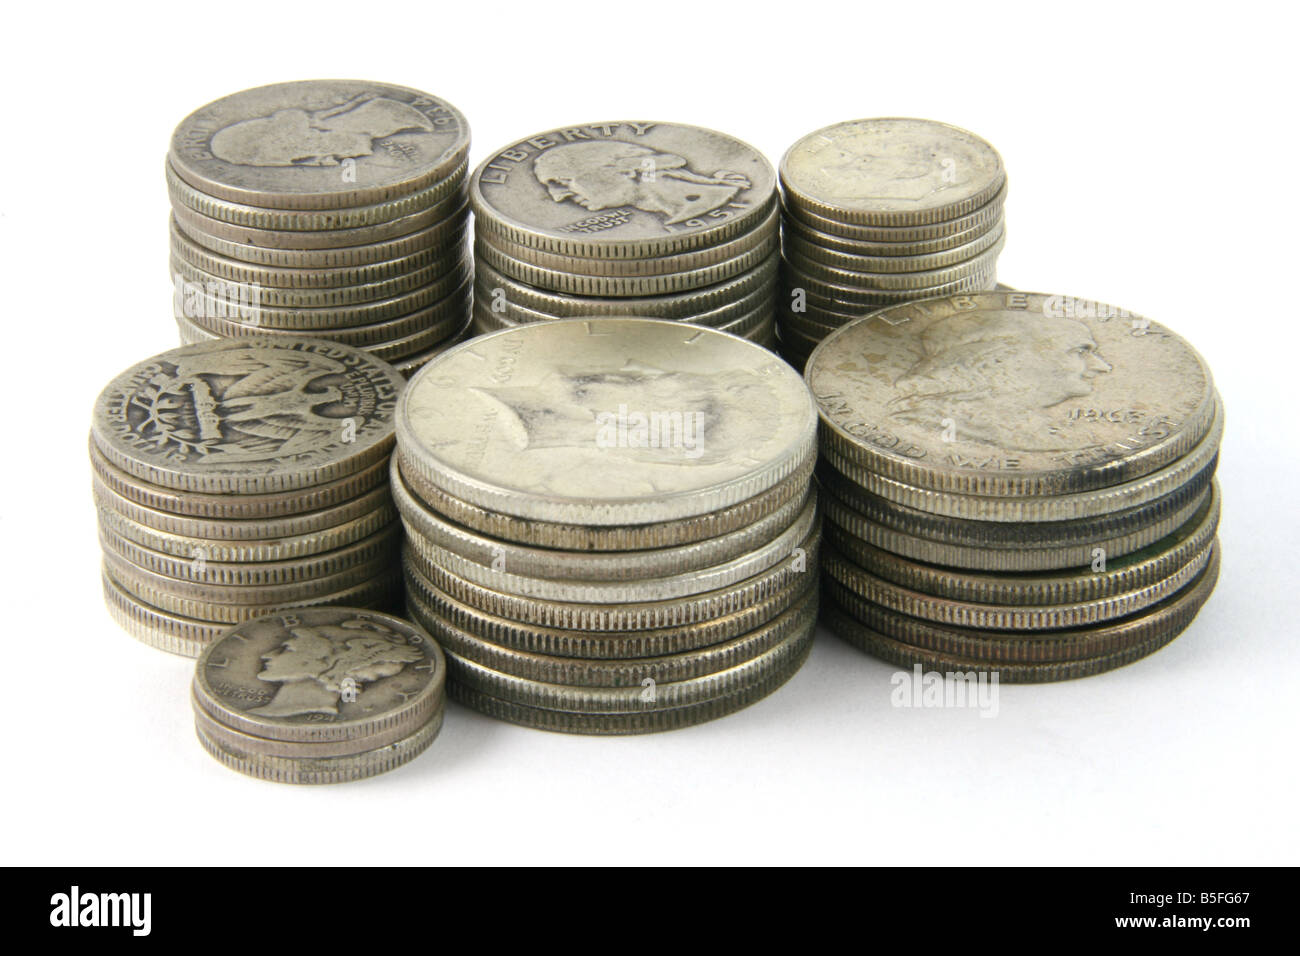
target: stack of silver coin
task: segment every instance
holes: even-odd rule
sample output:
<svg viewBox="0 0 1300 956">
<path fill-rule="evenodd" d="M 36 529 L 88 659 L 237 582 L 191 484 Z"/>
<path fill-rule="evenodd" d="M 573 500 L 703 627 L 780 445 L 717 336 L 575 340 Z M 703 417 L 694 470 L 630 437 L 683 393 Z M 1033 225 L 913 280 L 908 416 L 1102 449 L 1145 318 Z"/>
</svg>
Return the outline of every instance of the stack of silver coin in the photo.
<svg viewBox="0 0 1300 956">
<path fill-rule="evenodd" d="M 318 607 L 271 615 L 237 625 L 208 646 L 197 663 L 191 696 L 198 738 L 207 751 L 226 766 L 252 776 L 283 783 L 312 784 L 346 782 L 388 771 L 415 758 L 429 747 L 442 727 L 446 668 L 441 649 L 423 630 L 405 621 L 366 609 Z"/>
<path fill-rule="evenodd" d="M 928 297 L 994 289 L 996 282 L 996 259 L 1003 246 L 1006 176 L 999 153 L 988 143 L 966 130 L 928 120 L 887 118 L 843 122 L 809 134 L 790 147 L 780 165 L 783 208 L 782 288 L 777 322 L 781 353 L 800 369 L 817 343 L 834 329 L 870 310 Z"/>
<path fill-rule="evenodd" d="M 202 107 L 176 127 L 165 169 L 173 212 L 170 227 L 174 312 L 183 343 L 260 334 L 314 336 L 364 348 L 408 374 L 467 331 L 471 270 L 465 245 L 468 210 L 465 184 L 470 133 L 464 117 L 447 102 L 413 89 L 369 82 L 321 80 L 278 84 L 240 92 Z"/>
<path fill-rule="evenodd" d="M 844 638 L 887 661 L 951 672 L 997 671 L 1006 681 L 1045 681 L 1087 676 L 1131 662 L 1165 645 L 1185 629 L 1211 592 L 1217 578 L 1219 494 L 1214 480 L 1224 416 L 1208 367 L 1190 345 L 1166 328 L 1120 308 L 1072 298 L 1011 291 L 939 298 L 880 311 L 831 333 L 812 354 L 805 374 L 822 414 L 819 479 L 826 516 L 823 619 Z"/>
<path fill-rule="evenodd" d="M 392 489 L 407 532 L 404 556 L 409 614 L 435 636 L 448 656 L 450 697 L 488 714 L 527 726 L 574 733 L 621 734 L 668 730 L 719 717 L 758 700 L 792 677 L 809 652 L 816 618 L 819 515 L 810 480 L 816 457 L 816 410 L 802 381 L 777 355 L 732 336 L 666 321 L 617 318 L 531 323 L 474 339 L 440 356 L 411 381 L 399 405 Z"/>
<path fill-rule="evenodd" d="M 400 595 L 399 551 L 401 534 L 388 485 L 395 408 L 404 380 L 394 368 L 364 352 L 324 340 L 261 337 L 204 342 L 163 353 L 124 371 L 101 392 L 93 413 L 90 453 L 103 556 L 103 586 L 110 611 L 120 625 L 147 644 L 193 657 L 227 627 L 280 608 L 317 604 L 388 606 Z"/>
<path fill-rule="evenodd" d="M 678 320 L 719 329 L 773 346 L 779 222 L 774 169 L 756 149 L 725 134 L 685 125 L 620 121 L 581 125 L 541 133 L 495 152 L 471 176 L 470 199 L 476 217 L 474 329 L 480 333 L 553 318 L 630 316 Z"/>
</svg>

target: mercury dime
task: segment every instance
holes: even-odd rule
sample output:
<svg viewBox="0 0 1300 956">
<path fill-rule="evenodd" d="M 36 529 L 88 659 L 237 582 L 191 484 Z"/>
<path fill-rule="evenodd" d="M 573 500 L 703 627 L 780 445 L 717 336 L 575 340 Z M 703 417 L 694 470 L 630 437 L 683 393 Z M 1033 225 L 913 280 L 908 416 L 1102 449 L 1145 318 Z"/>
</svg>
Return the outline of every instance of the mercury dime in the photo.
<svg viewBox="0 0 1300 956">
<path fill-rule="evenodd" d="M 831 217 L 819 215 L 810 210 L 785 201 L 782 208 L 787 222 L 792 221 L 855 242 L 900 244 L 905 243 L 930 243 L 948 239 L 959 234 L 969 234 L 975 230 L 985 230 L 995 226 L 1004 218 L 1004 202 L 1007 188 L 1005 182 L 998 194 L 986 204 L 962 216 L 925 225 L 899 226 L 874 226 L 843 222 Z"/>
<path fill-rule="evenodd" d="M 365 740 L 383 732 L 409 733 L 424 723 L 441 704 L 446 667 L 441 649 L 421 628 L 401 619 L 370 610 L 332 607 L 299 609 L 268 615 L 236 625 L 207 649 L 197 664 L 193 688 L 195 703 L 221 724 L 237 731 L 270 740 L 311 743 Z"/>
<path fill-rule="evenodd" d="M 169 161 L 183 181 L 209 195 L 233 202 L 282 209 L 331 209 L 390 201 L 416 192 L 450 176 L 468 155 L 469 125 L 455 107 L 431 95 L 400 86 L 356 80 L 315 80 L 271 85 L 243 91 L 203 106 L 180 123 L 172 138 Z"/>
<path fill-rule="evenodd" d="M 255 495 L 298 490 L 354 474 L 386 457 L 393 442 L 393 412 L 404 381 L 392 367 L 348 346 L 318 340 L 258 338 L 205 342 L 172 350 L 124 371 L 103 390 L 95 406 L 92 429 L 93 444 L 113 466 L 152 484 L 183 491 L 213 494 Z"/>
<path fill-rule="evenodd" d="M 217 740 L 196 724 L 196 733 L 200 742 L 213 757 L 230 768 L 250 776 L 275 782 L 297 784 L 322 784 L 350 782 L 393 770 L 419 756 L 432 744 L 442 726 L 442 712 L 438 711 L 434 718 L 410 735 L 392 744 L 353 755 L 330 757 L 289 757 L 271 756 L 231 745 L 229 740 Z"/>
<path fill-rule="evenodd" d="M 974 243 L 982 237 L 988 239 L 1002 229 L 1003 218 L 999 209 L 998 214 L 989 222 L 984 222 L 951 234 L 935 238 L 906 240 L 892 239 L 873 240 L 852 238 L 823 230 L 794 215 L 783 216 L 782 227 L 784 238 L 807 250 L 851 258 L 880 258 L 885 260 L 902 259 L 913 257 L 939 257 L 958 248 Z"/>
<path fill-rule="evenodd" d="M 508 241 L 562 255 L 617 259 L 666 255 L 715 245 L 755 228 L 775 203 L 775 173 L 759 151 L 723 133 L 679 124 L 615 121 L 563 128 L 532 136 L 488 157 L 470 177 L 470 195 L 479 229 L 493 231 Z"/>
<path fill-rule="evenodd" d="M 414 730 L 390 730 L 370 735 L 362 741 L 347 739 L 313 742 L 291 742 L 259 737 L 224 726 L 196 702 L 191 702 L 195 723 L 200 736 L 230 752 L 243 754 L 249 761 L 271 760 L 297 763 L 301 761 L 331 761 L 335 758 L 352 758 L 373 753 L 400 744 L 415 734 L 428 732 L 442 723 L 444 708 L 441 701 L 430 717 Z"/>
<path fill-rule="evenodd" d="M 403 394 L 397 416 L 404 467 L 453 496 L 487 509 L 535 520 L 592 525 L 625 525 L 680 519 L 727 507 L 766 491 L 803 466 L 816 450 L 816 413 L 807 392 L 787 365 L 760 347 L 716 331 L 664 321 L 599 319 L 530 324 L 480 337 L 440 356 Z M 657 423 L 655 440 L 642 440 L 642 417 L 647 428 Z"/>
<path fill-rule="evenodd" d="M 892 480 L 943 492 L 1010 497 L 1087 491 L 1138 478 L 1171 463 L 1197 445 L 1211 425 L 1216 404 L 1210 371 L 1189 344 L 1164 327 L 1111 306 L 1038 293 L 1000 292 L 935 299 L 882 310 L 842 328 L 824 340 L 810 358 L 805 376 L 820 406 L 825 448 Z"/>
<path fill-rule="evenodd" d="M 780 163 L 781 180 L 788 203 L 847 222 L 871 225 L 919 225 L 952 219 L 978 208 L 993 198 L 1003 184 L 1005 173 L 1000 156 L 990 144 L 970 132 L 936 121 L 902 118 L 882 118 L 842 122 L 807 135 L 791 146 Z"/>
<path fill-rule="evenodd" d="M 851 288 L 859 288 L 874 291 L 914 291 L 935 288 L 964 279 L 974 274 L 985 275 L 995 263 L 1004 243 L 1004 232 L 993 234 L 993 241 L 977 254 L 965 260 L 946 266 L 919 270 L 899 269 L 877 272 L 872 269 L 875 260 L 859 260 L 849 265 L 830 265 L 805 257 L 796 249 L 787 249 L 786 259 L 801 277 L 809 277 Z"/>
</svg>

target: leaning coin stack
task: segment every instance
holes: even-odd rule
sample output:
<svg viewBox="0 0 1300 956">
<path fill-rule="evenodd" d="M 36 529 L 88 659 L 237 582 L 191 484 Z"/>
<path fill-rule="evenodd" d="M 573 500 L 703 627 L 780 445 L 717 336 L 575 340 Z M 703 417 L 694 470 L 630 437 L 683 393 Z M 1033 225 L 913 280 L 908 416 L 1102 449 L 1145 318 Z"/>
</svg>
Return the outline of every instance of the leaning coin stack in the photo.
<svg viewBox="0 0 1300 956">
<path fill-rule="evenodd" d="M 391 770 L 417 757 L 434 741 L 443 723 L 446 664 L 440 648 L 423 630 L 397 618 L 364 609 L 316 606 L 263 617 L 234 626 L 206 648 L 198 661 L 191 695 L 197 735 L 204 748 L 224 765 L 254 777 L 283 783 L 314 784 L 347 782 Z"/>
<path fill-rule="evenodd" d="M 780 222 L 773 168 L 757 150 L 723 133 L 678 124 L 609 122 L 552 130 L 515 143 L 485 159 L 470 179 L 470 199 L 475 215 L 474 330 L 480 333 L 553 318 L 630 316 L 676 320 L 716 328 L 772 347 Z"/>
<path fill-rule="evenodd" d="M 790 147 L 780 165 L 783 207 L 781 289 L 776 326 L 782 354 L 800 369 L 817 343 L 834 329 L 867 312 L 911 300 L 995 288 L 996 259 L 1003 246 L 1006 178 L 1001 158 L 990 144 L 965 130 L 929 120 L 888 118 L 843 122 L 809 134 Z"/>
<path fill-rule="evenodd" d="M 94 408 L 90 452 L 103 558 L 103 585 L 108 609 L 121 626 L 146 643 L 178 654 L 196 656 L 225 628 L 276 609 L 316 604 L 388 606 L 400 596 L 399 554 L 401 534 L 387 484 L 395 408 L 404 380 L 394 368 L 362 351 L 323 340 L 261 337 L 220 340 L 173 349 L 126 370 L 102 391 Z"/>
<path fill-rule="evenodd" d="M 225 97 L 194 112 L 176 127 L 165 170 L 173 209 L 170 233 L 175 316 L 183 343 L 253 335 L 302 335 L 324 338 L 368 350 L 409 375 L 432 356 L 460 338 L 467 328 L 472 277 L 465 244 L 468 209 L 465 185 L 469 136 L 466 120 L 451 104 L 414 89 L 360 81 L 303 81 L 256 88 Z"/>
<path fill-rule="evenodd" d="M 840 636 L 888 662 L 952 672 L 995 671 L 1006 681 L 1048 681 L 1086 676 L 1129 663 L 1167 644 L 1187 627 L 1215 585 L 1220 561 L 1216 535 L 1220 504 L 1215 475 L 1224 415 L 1208 369 L 1196 351 L 1168 329 L 1118 308 L 1060 296 L 1007 292 L 966 295 L 885 309 L 835 331 L 811 355 L 805 376 L 821 408 L 821 458 L 818 474 L 826 517 L 823 618 Z"/>
<path fill-rule="evenodd" d="M 433 634 L 448 656 L 450 697 L 498 718 L 541 729 L 586 734 L 625 734 L 669 730 L 732 713 L 775 690 L 798 670 L 810 649 L 816 619 L 819 516 L 810 480 L 816 457 L 816 409 L 799 377 L 772 352 L 731 336 L 667 321 L 616 318 L 533 323 L 479 337 L 441 355 L 412 380 L 399 405 L 392 488 L 407 532 L 404 559 L 409 614 Z"/>
</svg>

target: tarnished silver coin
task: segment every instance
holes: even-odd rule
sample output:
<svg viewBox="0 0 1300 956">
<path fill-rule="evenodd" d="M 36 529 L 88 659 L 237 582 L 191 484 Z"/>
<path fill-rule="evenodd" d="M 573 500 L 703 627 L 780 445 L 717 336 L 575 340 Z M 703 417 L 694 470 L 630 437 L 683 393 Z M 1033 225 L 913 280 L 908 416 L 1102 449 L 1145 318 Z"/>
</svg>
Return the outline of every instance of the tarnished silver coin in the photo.
<svg viewBox="0 0 1300 956">
<path fill-rule="evenodd" d="M 470 141 L 467 120 L 450 104 L 429 94 L 400 86 L 356 80 L 312 80 L 259 87 L 231 95 L 200 108 L 180 123 L 173 135 L 168 159 L 180 178 L 195 189 L 222 200 L 276 209 L 332 209 L 386 202 L 418 192 L 447 177 L 465 161 Z"/>
<path fill-rule="evenodd" d="M 678 124 L 614 121 L 568 127 L 537 134 L 491 154 L 470 177 L 470 194 L 478 229 L 496 234 L 507 241 L 563 255 L 618 259 L 671 255 L 720 243 L 749 231 L 764 219 L 775 202 L 775 171 L 758 150 L 721 132 Z"/>
<path fill-rule="evenodd" d="M 881 118 L 842 122 L 807 135 L 791 146 L 780 163 L 780 173 L 787 203 L 844 222 L 871 225 L 920 225 L 952 219 L 977 209 L 995 196 L 1006 176 L 1000 156 L 988 142 L 965 130 L 929 119 Z"/>
<path fill-rule="evenodd" d="M 350 742 L 354 752 L 373 748 L 377 735 L 405 736 L 426 722 L 442 702 L 447 667 L 441 649 L 420 626 L 376 611 L 343 607 L 315 607 L 271 614 L 236 625 L 206 649 L 197 664 L 193 686 L 194 703 L 223 726 L 264 739 L 300 743 Z"/>
<path fill-rule="evenodd" d="M 195 344 L 165 352 L 122 373 L 107 386 L 96 401 L 92 423 L 92 444 L 114 467 L 152 484 L 185 492 L 232 495 L 255 495 L 302 489 L 356 473 L 386 457 L 393 444 L 393 414 L 404 383 L 395 369 L 357 349 L 321 340 L 260 337 Z"/>
<path fill-rule="evenodd" d="M 532 323 L 477 338 L 439 356 L 402 394 L 397 417 L 403 469 L 453 496 L 489 510 L 542 521 L 604 526 L 660 522 L 698 515 L 730 506 L 766 491 L 803 466 L 816 450 L 816 413 L 807 390 L 787 365 L 757 345 L 710 329 L 645 319 L 597 319 Z"/>
<path fill-rule="evenodd" d="M 1087 491 L 1138 478 L 1173 462 L 1196 446 L 1211 427 L 1217 403 L 1209 369 L 1191 346 L 1167 328 L 1116 307 L 1066 297 L 1016 291 L 963 295 L 902 305 L 876 312 L 831 333 L 811 355 L 805 375 L 820 407 L 825 448 L 895 481 L 942 492 L 1010 497 Z"/>
</svg>

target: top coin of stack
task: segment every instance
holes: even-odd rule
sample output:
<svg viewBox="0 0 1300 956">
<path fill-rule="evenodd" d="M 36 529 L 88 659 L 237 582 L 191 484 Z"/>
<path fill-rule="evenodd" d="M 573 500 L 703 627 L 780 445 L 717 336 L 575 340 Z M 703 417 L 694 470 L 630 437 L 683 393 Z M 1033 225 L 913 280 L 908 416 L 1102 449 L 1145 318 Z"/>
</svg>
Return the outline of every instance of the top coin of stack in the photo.
<svg viewBox="0 0 1300 956">
<path fill-rule="evenodd" d="M 678 320 L 718 328 L 766 344 L 772 343 L 779 226 L 775 170 L 755 148 L 722 133 L 686 125 L 619 121 L 574 126 L 538 134 L 498 151 L 482 163 L 470 179 L 470 200 L 476 217 L 474 329 L 483 332 L 550 318 L 634 316 Z"/>
<path fill-rule="evenodd" d="M 324 340 L 262 337 L 218 340 L 173 349 L 127 369 L 104 388 L 93 411 L 90 453 L 103 552 L 105 597 L 114 618 L 137 638 L 163 649 L 193 657 L 229 625 L 282 608 L 313 604 L 388 605 L 396 597 L 400 533 L 387 483 L 388 463 L 394 441 L 394 412 L 404 381 L 393 367 L 359 350 Z"/>
<path fill-rule="evenodd" d="M 1000 156 L 990 144 L 965 130 L 930 120 L 886 118 L 843 122 L 809 134 L 790 147 L 780 165 L 783 206 L 783 258 L 777 331 L 783 355 L 800 369 L 812 349 L 827 333 L 868 311 L 917 299 L 992 289 L 996 284 L 996 259 L 1003 246 L 1006 175 Z"/>
<path fill-rule="evenodd" d="M 816 411 L 804 383 L 777 355 L 740 338 L 675 322 L 617 318 L 530 323 L 477 338 L 441 355 L 412 380 L 399 405 L 392 489 L 406 529 L 405 559 L 408 611 L 445 647 L 451 696 L 484 712 L 528 726 L 575 733 L 638 733 L 678 728 L 732 712 L 771 692 L 795 673 L 809 652 L 816 618 L 819 517 L 810 478 L 816 458 Z"/>
<path fill-rule="evenodd" d="M 819 480 L 826 509 L 825 619 L 843 637 L 888 661 L 949 671 L 994 670 L 1006 681 L 1044 681 L 1086 676 L 1131 662 L 1169 642 L 1186 627 L 1212 590 L 1218 570 L 1218 491 L 1213 481 L 1223 429 L 1223 411 L 1207 365 L 1191 346 L 1170 330 L 1124 310 L 1071 297 L 1010 291 L 937 298 L 882 310 L 831 333 L 810 356 L 806 373 L 821 415 Z"/>
<path fill-rule="evenodd" d="M 408 375 L 465 331 L 471 276 L 464 241 L 468 212 L 465 190 L 469 133 L 465 118 L 447 102 L 410 88 L 361 81 L 318 80 L 276 84 L 236 93 L 200 108 L 180 123 L 173 136 L 165 170 L 171 199 L 171 272 L 175 287 L 174 310 L 183 342 L 252 335 L 302 335 L 326 338 L 370 351 Z"/>
</svg>

